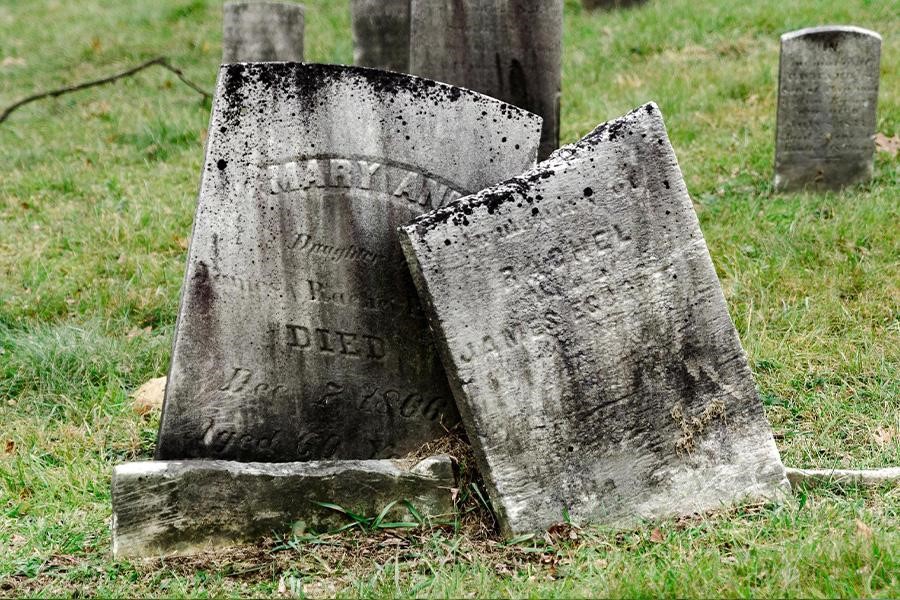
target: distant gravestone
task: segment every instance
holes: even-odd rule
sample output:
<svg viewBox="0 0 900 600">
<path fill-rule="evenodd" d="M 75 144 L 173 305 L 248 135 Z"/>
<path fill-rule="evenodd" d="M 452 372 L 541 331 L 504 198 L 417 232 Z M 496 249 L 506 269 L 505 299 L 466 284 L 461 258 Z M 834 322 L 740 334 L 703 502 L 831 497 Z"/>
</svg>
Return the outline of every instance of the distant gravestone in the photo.
<svg viewBox="0 0 900 600">
<path fill-rule="evenodd" d="M 539 157 L 543 159 L 558 147 L 561 77 L 563 0 L 411 0 L 410 69 L 411 73 L 471 89 L 505 101 L 539 115 L 544 119 Z"/>
<path fill-rule="evenodd" d="M 402 229 L 401 241 L 437 339 L 466 428 L 504 532 L 508 535 L 543 529 L 569 515 L 574 522 L 599 521 L 615 525 L 632 524 L 636 519 L 705 511 L 745 497 L 767 498 L 789 489 L 782 464 L 658 108 L 650 103 L 621 118 L 604 124 L 576 144 L 562 148 L 547 161 L 520 176 L 420 218 Z"/>
<path fill-rule="evenodd" d="M 782 35 L 781 42 L 774 187 L 781 192 L 806 188 L 837 189 L 845 185 L 868 180 L 872 174 L 880 64 L 881 38 L 877 33 L 856 27 L 829 26 L 805 29 Z"/>
<path fill-rule="evenodd" d="M 606 10 L 630 7 L 645 3 L 648 0 L 582 0 L 582 5 L 585 9 L 590 10 L 604 9 Z"/>
<path fill-rule="evenodd" d="M 397 227 L 428 211 L 533 166 L 541 127 L 538 117 L 479 94 L 415 77 L 354 67 L 287 63 L 225 65 L 220 69 L 158 440 L 158 459 L 205 458 L 268 462 L 399 457 L 444 433 L 459 418 L 398 242 Z"/>
<path fill-rule="evenodd" d="M 224 6 L 223 41 L 223 63 L 278 61 L 302 61 L 304 57 L 304 8 L 299 4 L 263 1 L 227 2 Z"/>
<path fill-rule="evenodd" d="M 410 0 L 351 0 L 351 14 L 354 51 L 354 61 L 356 65 L 400 72 L 409 72 L 410 31 Z"/>
</svg>

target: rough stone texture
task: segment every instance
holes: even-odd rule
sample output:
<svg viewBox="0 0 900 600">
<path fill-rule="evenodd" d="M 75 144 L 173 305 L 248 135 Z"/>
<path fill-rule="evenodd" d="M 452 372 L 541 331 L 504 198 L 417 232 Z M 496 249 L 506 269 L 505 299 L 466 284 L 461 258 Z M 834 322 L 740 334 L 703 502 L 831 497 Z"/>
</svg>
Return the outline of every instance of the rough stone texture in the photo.
<svg viewBox="0 0 900 600">
<path fill-rule="evenodd" d="M 622 118 L 603 124 L 577 144 L 565 147 L 527 173 L 424 216 L 402 230 L 401 241 L 438 342 L 466 428 L 505 534 L 542 530 L 568 513 L 575 522 L 599 521 L 613 525 L 631 525 L 637 518 L 693 513 L 746 497 L 767 498 L 789 488 L 783 467 L 658 108 L 649 103 Z"/>
<path fill-rule="evenodd" d="M 608 10 L 613 9 L 630 7 L 646 3 L 648 0 L 582 0 L 582 5 L 585 9 L 590 10 L 603 9 Z"/>
<path fill-rule="evenodd" d="M 223 63 L 278 61 L 304 61 L 304 7 L 298 4 L 290 3 L 262 1 L 251 2 L 227 2 L 224 6 L 223 37 Z"/>
<path fill-rule="evenodd" d="M 880 66 L 881 37 L 877 33 L 856 27 L 817 27 L 784 34 L 781 39 L 774 187 L 781 192 L 805 188 L 834 189 L 870 179 L 872 172 Z"/>
<path fill-rule="evenodd" d="M 158 461 L 126 463 L 113 470 L 112 487 L 113 518 L 112 522 L 113 552 L 116 558 L 188 554 L 257 540 L 302 529 L 321 531 L 338 528 L 350 522 L 348 516 L 315 503 L 320 502 L 332 503 L 359 515 L 373 518 L 392 502 L 397 501 L 382 522 L 415 521 L 403 500 L 407 500 L 423 518 L 440 520 L 451 514 L 454 508 L 451 491 L 455 484 L 453 466 L 449 456 L 427 458 L 410 469 L 388 460 L 360 461 L 317 461 L 301 463 L 243 463 L 216 460 Z"/>
<path fill-rule="evenodd" d="M 359 459 L 399 457 L 440 435 L 459 418 L 397 239 L 397 227 L 426 211 L 533 167 L 540 132 L 540 118 L 480 94 L 405 75 L 352 67 L 267 63 L 225 65 L 220 70 L 162 417 L 157 459 L 211 458 L 243 461 L 284 462 L 330 458 Z"/>
<path fill-rule="evenodd" d="M 356 65 L 400 72 L 409 72 L 410 26 L 410 0 L 351 0 L 351 11 L 354 52 L 354 61 Z"/>
<path fill-rule="evenodd" d="M 544 120 L 539 158 L 543 159 L 558 147 L 562 49 L 563 0 L 411 0 L 410 72 L 419 75 L 478 91 L 500 99 L 540 115 Z"/>
</svg>

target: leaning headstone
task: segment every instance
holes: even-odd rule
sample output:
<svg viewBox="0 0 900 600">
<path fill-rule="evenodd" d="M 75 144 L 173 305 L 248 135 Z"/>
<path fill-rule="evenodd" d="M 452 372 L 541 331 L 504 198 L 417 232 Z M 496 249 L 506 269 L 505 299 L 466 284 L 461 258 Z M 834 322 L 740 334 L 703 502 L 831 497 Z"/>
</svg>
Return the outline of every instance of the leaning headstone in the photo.
<svg viewBox="0 0 900 600">
<path fill-rule="evenodd" d="M 112 477 L 113 516 L 112 521 L 113 553 L 116 558 L 189 554 L 301 531 L 322 532 L 348 525 L 348 514 L 322 504 L 327 503 L 364 517 L 374 517 L 386 509 L 382 522 L 413 522 L 427 514 L 431 520 L 448 520 L 454 508 L 451 490 L 455 484 L 452 461 L 445 455 L 426 459 L 410 467 L 388 460 L 356 461 L 322 461 L 299 463 L 244 463 L 209 460 L 135 462 L 117 466 Z"/>
<path fill-rule="evenodd" d="M 579 142 L 563 148 L 531 171 L 422 217 L 402 229 L 401 241 L 437 339 L 466 428 L 503 530 L 508 535 L 543 529 L 568 515 L 576 523 L 599 521 L 615 526 L 632 524 L 638 519 L 705 511 L 742 498 L 770 498 L 789 488 L 774 441 L 657 105 L 651 103 L 601 126 Z"/>
<path fill-rule="evenodd" d="M 872 174 L 880 64 L 881 38 L 877 33 L 856 27 L 830 26 L 805 29 L 783 35 L 781 41 L 774 186 L 778 191 L 806 189 L 838 189 L 843 186 L 868 180 Z"/>
<path fill-rule="evenodd" d="M 539 115 L 544 119 L 539 157 L 543 159 L 558 147 L 562 44 L 563 0 L 411 0 L 410 72 L 415 74 L 471 89 L 505 101 Z"/>
<path fill-rule="evenodd" d="M 410 0 L 351 0 L 351 14 L 354 51 L 354 64 L 367 67 L 400 72 L 409 72 L 410 31 Z"/>
<path fill-rule="evenodd" d="M 459 418 L 398 241 L 397 228 L 421 214 L 534 166 L 541 120 L 520 109 L 470 91 L 406 75 L 352 67 L 289 63 L 224 64 L 219 74 L 160 427 L 157 458 L 171 460 L 198 458 L 269 462 L 400 457 L 441 435 Z"/>
<path fill-rule="evenodd" d="M 227 2 L 224 6 L 223 39 L 222 63 L 280 61 L 302 61 L 304 57 L 304 7 L 293 3 L 262 1 L 250 1 L 248 2 Z"/>
</svg>

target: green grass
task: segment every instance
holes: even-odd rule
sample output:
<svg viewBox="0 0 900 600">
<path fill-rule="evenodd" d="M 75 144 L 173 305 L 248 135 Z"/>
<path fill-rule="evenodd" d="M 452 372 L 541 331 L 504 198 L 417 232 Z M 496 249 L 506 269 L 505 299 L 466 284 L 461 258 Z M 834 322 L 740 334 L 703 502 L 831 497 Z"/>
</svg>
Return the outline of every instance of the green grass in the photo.
<svg viewBox="0 0 900 600">
<path fill-rule="evenodd" d="M 827 488 L 800 493 L 786 504 L 727 512 L 707 518 L 654 524 L 624 534 L 597 529 L 561 534 L 530 548 L 501 546 L 493 536 L 468 530 L 361 534 L 269 545 L 202 559 L 137 564 L 112 560 L 109 553 L 109 478 L 113 464 L 152 456 L 158 416 L 140 417 L 132 411 L 128 393 L 167 367 L 209 109 L 199 96 L 164 70 L 149 70 L 115 84 L 30 104 L 12 115 L 0 132 L 0 595 L 255 595 L 301 594 L 479 596 L 900 596 L 900 491 Z M 562 140 L 573 141 L 601 122 L 654 99 L 662 109 L 715 263 L 786 463 L 793 466 L 861 468 L 900 464 L 900 215 L 897 158 L 878 154 L 873 182 L 838 193 L 773 195 L 771 191 L 779 33 L 820 23 L 850 23 L 878 30 L 884 38 L 878 128 L 885 135 L 899 134 L 900 7 L 895 0 L 757 0 L 753 2 L 654 0 L 639 9 L 584 15 L 576 1 L 567 0 Z M 162 53 L 208 90 L 213 88 L 221 41 L 221 9 L 218 1 L 0 0 L 0 106 L 37 91 L 105 75 Z M 308 0 L 307 58 L 322 62 L 349 62 L 352 56 L 346 0 Z"/>
</svg>

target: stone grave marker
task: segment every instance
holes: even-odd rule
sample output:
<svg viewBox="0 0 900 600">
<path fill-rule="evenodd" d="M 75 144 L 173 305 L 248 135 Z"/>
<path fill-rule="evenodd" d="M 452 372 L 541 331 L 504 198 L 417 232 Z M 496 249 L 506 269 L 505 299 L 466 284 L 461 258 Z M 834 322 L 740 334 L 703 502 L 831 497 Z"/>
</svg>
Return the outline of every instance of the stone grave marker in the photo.
<svg viewBox="0 0 900 600">
<path fill-rule="evenodd" d="M 415 74 L 471 89 L 505 101 L 540 115 L 544 120 L 539 156 L 542 160 L 558 147 L 561 79 L 563 0 L 411 0 L 410 15 L 410 72 Z"/>
<path fill-rule="evenodd" d="M 604 125 L 521 176 L 423 216 L 402 229 L 401 241 L 439 346 L 462 417 L 504 532 L 509 535 L 543 529 L 569 515 L 575 523 L 598 521 L 616 526 L 633 524 L 639 518 L 693 513 L 745 498 L 770 498 L 789 488 L 777 449 L 657 105 L 651 103 Z"/>
<path fill-rule="evenodd" d="M 843 186 L 868 180 L 872 174 L 880 64 L 881 38 L 877 33 L 856 27 L 828 26 L 800 30 L 782 35 L 781 42 L 774 187 L 780 191 L 804 189 L 838 189 Z"/>
<path fill-rule="evenodd" d="M 400 72 L 409 72 L 410 31 L 410 0 L 351 0 L 351 15 L 354 52 L 354 61 L 356 65 Z"/>
<path fill-rule="evenodd" d="M 520 109 L 470 91 L 411 76 L 354 67 L 290 63 L 224 64 L 219 74 L 160 427 L 157 456 L 161 461 L 197 458 L 268 462 L 399 457 L 440 435 L 459 418 L 397 239 L 397 228 L 419 215 L 520 172 L 534 165 L 541 119 Z"/>
<path fill-rule="evenodd" d="M 582 6 L 587 10 L 595 10 L 599 9 L 604 10 L 608 10 L 631 7 L 646 3 L 648 0 L 582 0 Z"/>
<path fill-rule="evenodd" d="M 246 2 L 226 2 L 224 6 L 222 63 L 280 61 L 304 61 L 304 7 L 294 3 L 257 0 Z"/>
</svg>

